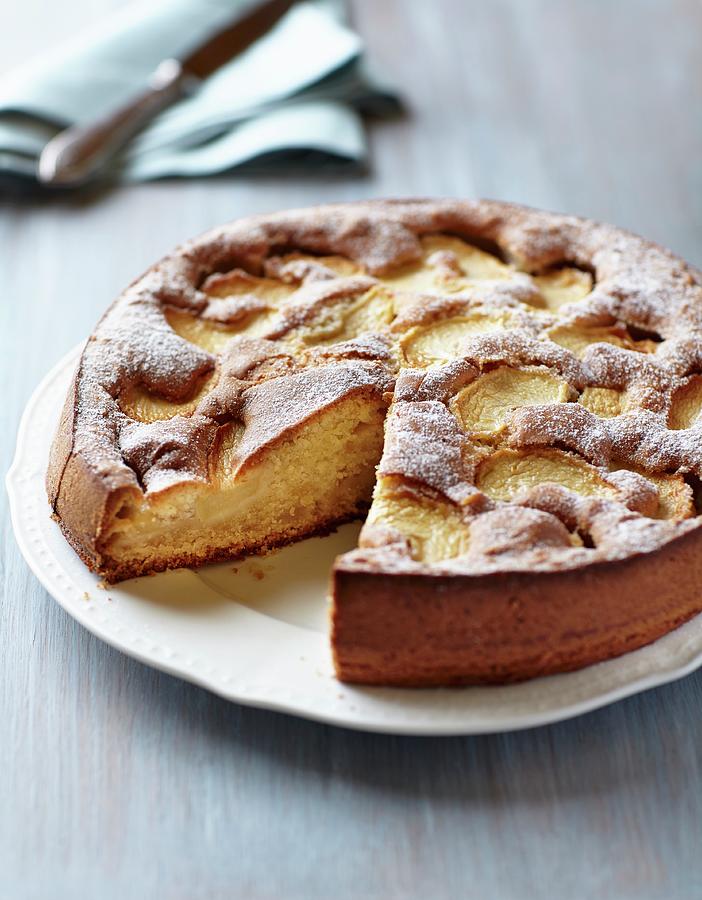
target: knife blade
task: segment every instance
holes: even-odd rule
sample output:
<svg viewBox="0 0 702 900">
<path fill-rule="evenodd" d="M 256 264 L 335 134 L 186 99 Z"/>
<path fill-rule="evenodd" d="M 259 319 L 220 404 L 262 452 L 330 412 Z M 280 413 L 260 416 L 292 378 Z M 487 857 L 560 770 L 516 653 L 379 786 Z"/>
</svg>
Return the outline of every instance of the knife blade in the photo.
<svg viewBox="0 0 702 900">
<path fill-rule="evenodd" d="M 272 28 L 297 0 L 267 0 L 248 8 L 236 16 L 222 29 L 209 36 L 203 43 L 195 47 L 180 59 L 172 58 L 163 60 L 153 72 L 145 89 L 122 105 L 91 122 L 72 126 L 60 132 L 46 144 L 38 160 L 37 178 L 40 183 L 51 187 L 73 188 L 82 186 L 96 179 L 108 164 L 153 117 L 170 105 L 188 94 L 203 80 L 243 51 Z"/>
</svg>

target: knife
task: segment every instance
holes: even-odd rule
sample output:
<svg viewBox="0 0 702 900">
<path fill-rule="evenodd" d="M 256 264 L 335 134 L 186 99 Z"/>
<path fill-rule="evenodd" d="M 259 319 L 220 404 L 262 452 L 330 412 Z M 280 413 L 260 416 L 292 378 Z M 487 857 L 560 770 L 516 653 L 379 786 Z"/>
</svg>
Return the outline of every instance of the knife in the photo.
<svg viewBox="0 0 702 900">
<path fill-rule="evenodd" d="M 60 132 L 45 145 L 38 162 L 37 178 L 43 185 L 59 187 L 79 187 L 95 179 L 135 135 L 159 112 L 190 93 L 210 74 L 244 50 L 265 33 L 289 10 L 296 0 L 267 0 L 243 11 L 225 26 L 181 59 L 171 58 L 163 60 L 151 75 L 146 89 L 106 115 L 86 124 L 72 126 Z"/>
</svg>

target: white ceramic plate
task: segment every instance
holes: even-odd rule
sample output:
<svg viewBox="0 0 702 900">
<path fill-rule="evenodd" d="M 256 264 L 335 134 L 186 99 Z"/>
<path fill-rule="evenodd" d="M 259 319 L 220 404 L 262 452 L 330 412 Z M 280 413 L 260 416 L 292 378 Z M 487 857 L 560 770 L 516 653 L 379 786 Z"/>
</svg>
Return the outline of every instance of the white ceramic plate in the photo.
<svg viewBox="0 0 702 900">
<path fill-rule="evenodd" d="M 263 558 L 205 567 L 197 571 L 179 570 L 103 589 L 70 548 L 50 517 L 43 483 L 49 447 L 78 354 L 75 349 L 46 376 L 28 403 L 19 431 L 16 457 L 7 479 L 14 530 L 23 555 L 45 588 L 71 616 L 100 638 L 133 657 L 244 704 L 278 710 L 316 720 L 370 731 L 431 735 L 485 733 L 525 728 L 567 718 L 685 675 L 702 665 L 702 615 L 650 646 L 620 658 L 573 673 L 540 679 L 514 686 L 413 690 L 349 687 L 338 682 L 333 675 L 327 636 L 326 586 L 331 562 L 339 552 L 354 546 L 359 526 L 347 525 L 329 537 L 309 539 Z"/>
</svg>

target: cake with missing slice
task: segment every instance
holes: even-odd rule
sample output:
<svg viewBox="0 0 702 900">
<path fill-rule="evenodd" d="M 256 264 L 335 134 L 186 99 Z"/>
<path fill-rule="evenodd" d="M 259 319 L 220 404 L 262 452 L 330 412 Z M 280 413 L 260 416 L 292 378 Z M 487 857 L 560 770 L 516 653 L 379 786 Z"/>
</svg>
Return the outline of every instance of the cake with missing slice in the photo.
<svg viewBox="0 0 702 900">
<path fill-rule="evenodd" d="M 702 558 L 698 499 L 702 460 L 702 275 L 672 253 L 611 226 L 492 201 L 382 201 L 315 208 L 246 219 L 215 230 L 179 248 L 131 285 L 104 315 L 82 353 L 53 445 L 46 485 L 54 516 L 84 563 L 110 581 L 266 551 L 367 514 L 358 548 L 337 559 L 332 576 L 332 643 L 337 673 L 342 680 L 372 684 L 425 685 L 507 682 L 574 669 L 627 652 L 654 640 L 702 610 Z"/>
</svg>

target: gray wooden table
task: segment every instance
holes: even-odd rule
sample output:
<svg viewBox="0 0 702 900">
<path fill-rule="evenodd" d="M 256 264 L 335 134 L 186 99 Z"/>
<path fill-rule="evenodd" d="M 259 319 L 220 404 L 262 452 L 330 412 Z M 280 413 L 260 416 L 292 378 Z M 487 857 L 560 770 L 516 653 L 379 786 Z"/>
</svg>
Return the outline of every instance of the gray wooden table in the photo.
<svg viewBox="0 0 702 900">
<path fill-rule="evenodd" d="M 3 598 L 0 610 L 0 898 L 9 898 L 432 898 L 702 898 L 702 673 L 566 723 L 522 733 L 466 739 L 412 739 L 359 734 L 236 706 L 122 656 L 81 629 L 46 595 L 21 559 L 5 516 L 3 527 Z M 46 369 L 90 330 L 103 308 L 129 280 L 181 239 L 241 214 L 324 201 L 391 195 L 493 196 L 592 216 L 640 231 L 702 265 L 702 5 L 692 0 L 404 0 L 355 0 L 352 13 L 375 58 L 405 91 L 413 110 L 405 121 L 373 127 L 374 172 L 358 179 L 225 179 L 146 185 L 116 192 L 93 204 L 0 202 L 2 389 L 0 445 L 5 469 L 13 453 L 16 425 L 29 393 Z M 61 4 L 24 0 L 4 10 L 0 41 L 2 70 L 71 33 L 85 19 L 96 19 L 120 0 L 74 0 Z"/>
</svg>

